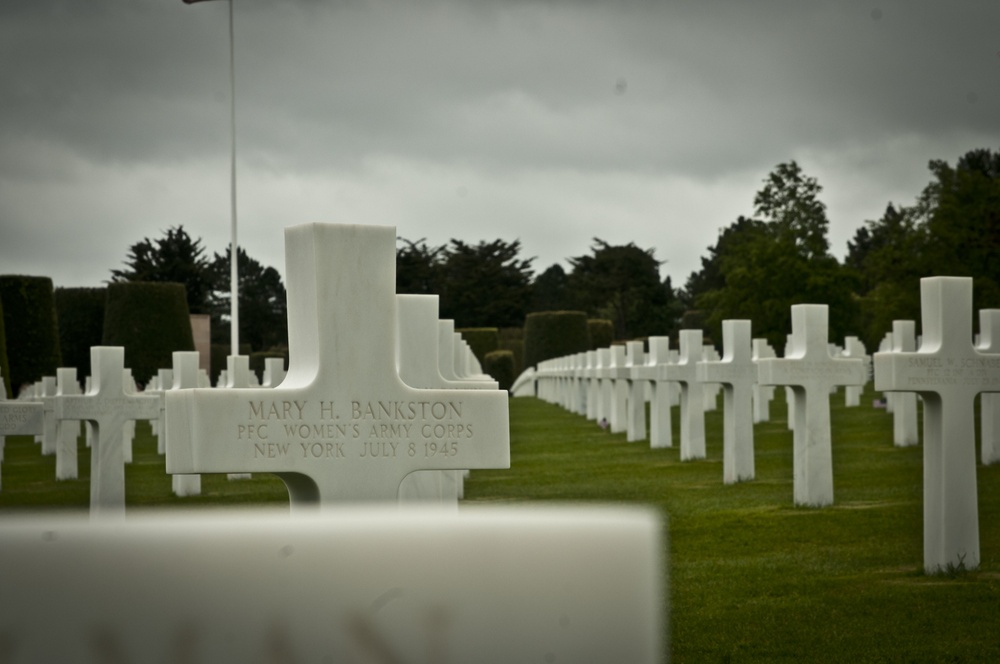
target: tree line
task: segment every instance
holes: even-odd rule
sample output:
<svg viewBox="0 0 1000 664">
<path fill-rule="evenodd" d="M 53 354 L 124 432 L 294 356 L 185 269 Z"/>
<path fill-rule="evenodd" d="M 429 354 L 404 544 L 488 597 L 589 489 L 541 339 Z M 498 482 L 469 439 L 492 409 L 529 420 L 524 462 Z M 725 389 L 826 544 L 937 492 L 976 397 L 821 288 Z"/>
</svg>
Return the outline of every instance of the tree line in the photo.
<svg viewBox="0 0 1000 664">
<path fill-rule="evenodd" d="M 633 339 L 654 335 L 676 336 L 677 329 L 702 328 L 711 340 L 721 341 L 721 321 L 743 317 L 753 321 L 754 336 L 766 338 L 780 352 L 790 331 L 790 306 L 799 303 L 822 303 L 830 306 L 830 336 L 833 341 L 853 333 L 872 351 L 895 319 L 920 320 L 919 279 L 927 275 L 973 276 L 975 309 L 1000 307 L 1000 153 L 978 148 L 960 157 L 954 167 L 941 160 L 930 161 L 931 180 L 910 206 L 889 202 L 881 219 L 866 221 L 854 234 L 843 262 L 829 252 L 827 209 L 819 198 L 823 188 L 794 161 L 778 164 L 753 199 L 752 216 L 741 216 L 720 230 L 717 240 L 681 288 L 662 278 L 654 248 L 641 248 L 632 243 L 617 246 L 595 237 L 588 254 L 568 258 L 569 270 L 556 263 L 535 275 L 532 258 L 524 258 L 520 241 L 493 240 L 470 244 L 457 238 L 437 247 L 422 240 L 397 239 L 397 293 L 440 295 L 440 317 L 454 319 L 457 327 L 522 327 L 528 312 L 570 310 L 613 321 L 616 340 Z M 187 286 L 190 311 L 213 315 L 213 339 L 224 344 L 229 334 L 229 252 L 206 257 L 203 247 L 178 225 L 157 241 L 146 239 L 130 247 L 124 269 L 112 271 L 112 280 L 179 281 Z M 240 249 L 240 335 L 256 352 L 287 347 L 286 293 L 278 271 L 260 263 Z"/>
<path fill-rule="evenodd" d="M 189 311 L 193 314 L 210 314 L 212 344 L 228 344 L 230 337 L 230 307 L 231 293 L 229 248 L 222 254 L 216 253 L 208 259 L 201 240 L 192 238 L 181 226 L 169 228 L 161 238 L 154 240 L 146 238 L 130 246 L 122 269 L 111 269 L 111 281 L 177 282 L 185 285 Z M 287 302 L 286 291 L 280 275 L 275 268 L 265 266 L 249 256 L 243 248 L 239 248 L 237 257 L 241 345 L 248 345 L 251 352 L 287 350 Z"/>
</svg>

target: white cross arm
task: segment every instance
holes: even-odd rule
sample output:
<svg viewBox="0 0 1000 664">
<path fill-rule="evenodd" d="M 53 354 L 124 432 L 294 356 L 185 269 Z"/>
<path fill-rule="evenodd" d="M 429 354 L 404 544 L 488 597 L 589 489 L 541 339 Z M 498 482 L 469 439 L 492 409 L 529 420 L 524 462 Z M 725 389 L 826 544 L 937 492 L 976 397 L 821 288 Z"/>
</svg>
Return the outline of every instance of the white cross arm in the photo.
<svg viewBox="0 0 1000 664">
<path fill-rule="evenodd" d="M 509 446 L 494 442 L 510 438 L 505 393 L 481 390 L 414 390 L 402 387 L 407 392 L 390 399 L 367 396 L 340 401 L 319 399 L 278 389 L 241 391 L 237 394 L 222 390 L 198 389 L 167 393 L 167 423 L 170 444 L 166 467 L 169 473 L 220 472 L 299 472 L 310 476 L 332 465 L 343 471 L 354 466 L 358 471 L 385 458 L 393 458 L 411 470 L 430 469 L 509 468 Z M 235 418 L 219 417 L 219 413 L 240 413 Z"/>
<path fill-rule="evenodd" d="M 0 435 L 6 436 L 27 435 L 38 435 L 42 433 L 43 427 L 43 403 L 29 403 L 17 401 L 0 401 Z"/>
</svg>

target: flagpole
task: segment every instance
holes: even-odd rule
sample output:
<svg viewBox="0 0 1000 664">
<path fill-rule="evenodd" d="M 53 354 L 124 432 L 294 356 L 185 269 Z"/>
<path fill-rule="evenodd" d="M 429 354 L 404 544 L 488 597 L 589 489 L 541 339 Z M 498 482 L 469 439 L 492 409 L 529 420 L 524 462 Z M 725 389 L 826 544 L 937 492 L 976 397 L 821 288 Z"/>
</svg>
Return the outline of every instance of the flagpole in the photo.
<svg viewBox="0 0 1000 664">
<path fill-rule="evenodd" d="M 231 129 L 231 248 L 230 256 L 231 266 L 231 355 L 239 355 L 238 255 L 237 228 L 236 162 L 236 126 L 234 26 L 233 0 L 229 0 L 230 73 L 231 109 L 230 119 Z"/>
<path fill-rule="evenodd" d="M 233 0 L 228 0 L 229 8 L 230 81 L 230 121 L 231 155 L 230 189 L 231 217 L 230 271 L 231 309 L 231 355 L 239 355 L 239 302 L 237 221 L 236 163 L 235 57 L 234 18 Z M 210 0 L 182 0 L 186 4 L 193 4 Z"/>
</svg>

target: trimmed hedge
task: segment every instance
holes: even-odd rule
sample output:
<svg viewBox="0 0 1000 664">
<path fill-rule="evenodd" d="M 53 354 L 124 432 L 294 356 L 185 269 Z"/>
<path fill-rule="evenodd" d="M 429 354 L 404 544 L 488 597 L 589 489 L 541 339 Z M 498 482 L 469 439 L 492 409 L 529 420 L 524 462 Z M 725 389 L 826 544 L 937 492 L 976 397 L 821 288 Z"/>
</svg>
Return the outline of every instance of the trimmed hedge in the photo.
<svg viewBox="0 0 1000 664">
<path fill-rule="evenodd" d="M 0 380 L 2 380 L 4 385 L 4 393 L 8 399 L 13 398 L 11 386 L 9 365 L 7 353 L 2 301 L 0 301 Z"/>
<path fill-rule="evenodd" d="M 520 375 L 524 367 L 524 332 L 523 328 L 500 328 L 499 333 L 499 343 L 498 350 L 510 350 L 514 355 L 514 362 L 515 376 Z"/>
<path fill-rule="evenodd" d="M 107 294 L 107 288 L 56 288 L 55 293 L 55 304 L 57 313 L 62 366 L 76 368 L 80 377 L 91 375 L 90 354 L 90 347 L 101 345 L 102 341 Z"/>
<path fill-rule="evenodd" d="M 514 367 L 516 376 L 521 374 L 524 369 L 524 343 L 523 339 L 509 340 L 501 340 L 501 342 L 499 350 L 507 350 L 513 353 L 514 359 Z"/>
<path fill-rule="evenodd" d="M 590 345 L 588 350 L 595 350 L 603 348 L 609 348 L 614 341 L 614 325 L 612 321 L 604 319 L 589 319 L 587 323 L 590 335 Z"/>
<path fill-rule="evenodd" d="M 484 366 L 485 358 L 488 353 L 495 351 L 499 349 L 499 336 L 497 328 L 462 328 L 456 330 L 469 345 L 480 365 Z"/>
<path fill-rule="evenodd" d="M 531 312 L 526 317 L 524 331 L 524 367 L 535 367 L 540 361 L 588 350 L 591 346 L 586 313 L 577 311 Z"/>
<path fill-rule="evenodd" d="M 514 356 L 512 352 L 507 350 L 497 350 L 491 352 L 486 355 L 483 364 L 484 371 L 497 381 L 501 390 L 509 390 L 518 374 L 515 373 Z"/>
<path fill-rule="evenodd" d="M 36 382 L 46 375 L 54 376 L 61 362 L 53 283 L 49 277 L 13 275 L 2 275 L 0 279 L 0 295 L 9 367 L 9 374 L 4 377 L 12 394 L 16 395 L 24 384 Z"/>
<path fill-rule="evenodd" d="M 195 351 L 185 285 L 168 282 L 118 282 L 110 284 L 108 288 L 102 339 L 102 345 L 124 346 L 125 366 L 131 369 L 136 382 L 144 386 L 159 369 L 171 367 L 173 351 Z"/>
</svg>

